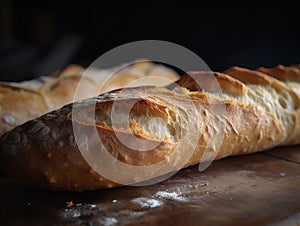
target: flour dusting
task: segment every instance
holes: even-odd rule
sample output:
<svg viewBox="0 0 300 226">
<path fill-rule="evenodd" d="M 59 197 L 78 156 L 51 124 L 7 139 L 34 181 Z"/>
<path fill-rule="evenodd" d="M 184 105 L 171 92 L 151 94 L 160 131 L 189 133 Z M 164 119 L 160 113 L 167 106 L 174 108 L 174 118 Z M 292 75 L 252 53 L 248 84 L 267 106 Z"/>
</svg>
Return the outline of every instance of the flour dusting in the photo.
<svg viewBox="0 0 300 226">
<path fill-rule="evenodd" d="M 181 193 L 174 192 L 160 191 L 158 192 L 153 196 L 158 197 L 164 199 L 172 200 L 175 201 L 179 201 L 184 202 L 189 201 L 184 197 L 182 197 Z"/>
<path fill-rule="evenodd" d="M 101 223 L 105 226 L 111 226 L 116 225 L 118 221 L 117 220 L 116 218 L 112 217 L 105 217 L 105 218 L 101 220 Z"/>
<path fill-rule="evenodd" d="M 140 198 L 136 198 L 132 200 L 131 201 L 131 202 L 139 205 L 143 208 L 155 208 L 161 206 L 163 203 L 160 201 L 155 199 L 151 199 L 146 197 L 138 197 Z"/>
</svg>

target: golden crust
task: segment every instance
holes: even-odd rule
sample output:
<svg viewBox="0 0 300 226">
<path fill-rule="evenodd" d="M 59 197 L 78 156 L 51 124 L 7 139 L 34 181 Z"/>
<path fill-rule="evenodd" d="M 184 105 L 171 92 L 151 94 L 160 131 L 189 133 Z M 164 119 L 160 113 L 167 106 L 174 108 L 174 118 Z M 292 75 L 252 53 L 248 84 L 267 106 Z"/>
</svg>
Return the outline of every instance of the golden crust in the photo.
<svg viewBox="0 0 300 226">
<path fill-rule="evenodd" d="M 225 74 L 217 72 L 210 72 L 202 71 L 198 72 L 194 71 L 190 72 L 182 77 L 181 79 L 176 82 L 179 86 L 184 87 L 190 90 L 191 91 L 200 91 L 204 90 L 210 92 L 222 92 L 231 95 L 235 96 L 239 96 L 245 94 L 247 88 L 246 87 L 243 83 L 238 80 L 231 77 Z M 210 84 L 217 84 L 221 87 L 216 86 L 210 87 Z"/>
<path fill-rule="evenodd" d="M 283 81 L 287 81 L 300 82 L 300 66 L 298 65 L 286 66 L 282 65 L 278 65 L 272 68 L 267 68 L 261 67 L 257 69 L 257 70 L 269 75 L 273 77 Z"/>
<path fill-rule="evenodd" d="M 46 104 L 43 100 L 38 93 L 30 91 L 30 90 L 11 87 L 7 87 L 7 85 L 2 85 L 0 88 L 1 97 L 0 95 L 0 109 L 1 107 L 0 116 L 1 120 L 0 133 L 0 137 L 6 132 L 10 130 L 16 126 L 21 124 L 28 119 L 32 119 L 36 117 L 40 116 L 39 112 L 46 112 L 48 108 L 47 108 Z M 24 110 L 24 106 L 27 106 L 25 107 L 31 110 Z"/>
<path fill-rule="evenodd" d="M 284 83 L 281 82 L 265 74 L 258 71 L 250 70 L 245 68 L 237 67 L 235 66 L 224 71 L 224 73 L 229 75 L 247 84 L 253 84 L 265 86 L 269 86 L 274 88 L 277 90 L 287 89 L 287 88 Z"/>
</svg>

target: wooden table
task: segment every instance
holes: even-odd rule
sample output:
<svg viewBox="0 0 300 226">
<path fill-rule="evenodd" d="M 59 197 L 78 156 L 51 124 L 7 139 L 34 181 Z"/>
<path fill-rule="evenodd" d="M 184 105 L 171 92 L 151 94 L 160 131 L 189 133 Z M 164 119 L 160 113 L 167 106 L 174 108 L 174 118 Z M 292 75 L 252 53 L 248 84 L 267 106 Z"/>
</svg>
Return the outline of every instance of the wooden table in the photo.
<svg viewBox="0 0 300 226">
<path fill-rule="evenodd" d="M 246 156 L 232 157 L 213 162 L 211 166 L 204 172 L 199 172 L 197 166 L 184 169 L 166 181 L 154 185 L 143 187 L 126 187 L 86 192 L 54 192 L 26 189 L 16 185 L 11 181 L 2 177 L 0 184 L 1 191 L 0 196 L 1 207 L 0 214 L 0 225 L 104 225 L 108 226 L 117 225 L 259 225 L 300 225 L 300 146 L 280 148 L 266 152 Z"/>
</svg>

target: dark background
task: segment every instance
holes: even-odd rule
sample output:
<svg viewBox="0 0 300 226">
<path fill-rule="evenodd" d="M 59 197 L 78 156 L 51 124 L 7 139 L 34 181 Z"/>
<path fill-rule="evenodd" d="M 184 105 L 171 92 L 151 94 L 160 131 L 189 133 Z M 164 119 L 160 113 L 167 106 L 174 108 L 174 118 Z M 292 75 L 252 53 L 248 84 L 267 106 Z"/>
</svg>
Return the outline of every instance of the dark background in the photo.
<svg viewBox="0 0 300 226">
<path fill-rule="evenodd" d="M 119 3 L 115 1 L 99 2 L 84 1 L 80 2 L 68 1 L 20 1 L 0 0 L 1 29 L 0 38 L 0 66 L 1 80 L 18 81 L 50 73 L 62 69 L 70 63 L 74 63 L 87 66 L 103 53 L 119 45 L 138 40 L 152 39 L 170 41 L 188 48 L 201 57 L 212 70 L 220 71 L 234 65 L 243 66 L 253 69 L 260 66 L 270 67 L 280 63 L 286 65 L 300 63 L 300 50 L 299 7 L 292 2 L 284 1 L 280 3 L 273 1 L 251 1 L 251 4 L 243 2 L 222 2 L 206 1 L 198 4 L 185 2 L 179 3 L 170 2 L 166 3 L 147 1 L 140 1 L 136 3 Z"/>
</svg>

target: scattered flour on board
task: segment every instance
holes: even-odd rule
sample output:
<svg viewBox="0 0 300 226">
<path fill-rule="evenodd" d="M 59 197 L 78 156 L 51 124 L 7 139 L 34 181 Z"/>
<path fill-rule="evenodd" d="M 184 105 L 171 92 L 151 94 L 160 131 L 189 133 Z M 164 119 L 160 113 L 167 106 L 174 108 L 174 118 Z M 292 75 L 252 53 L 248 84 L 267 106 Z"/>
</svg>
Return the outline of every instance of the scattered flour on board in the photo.
<svg viewBox="0 0 300 226">
<path fill-rule="evenodd" d="M 106 217 L 101 220 L 101 224 L 105 226 L 112 226 L 117 224 L 118 222 L 116 218 L 112 217 Z"/>
<path fill-rule="evenodd" d="M 153 196 L 158 197 L 164 199 L 172 200 L 175 201 L 179 201 L 184 202 L 189 201 L 184 197 L 182 197 L 181 193 L 175 192 L 160 191 L 158 192 Z"/>
<path fill-rule="evenodd" d="M 136 198 L 132 200 L 131 201 L 131 202 L 139 205 L 143 208 L 155 208 L 161 206 L 163 203 L 160 201 L 155 199 L 151 199 L 146 197 L 138 197 L 140 198 Z"/>
</svg>

